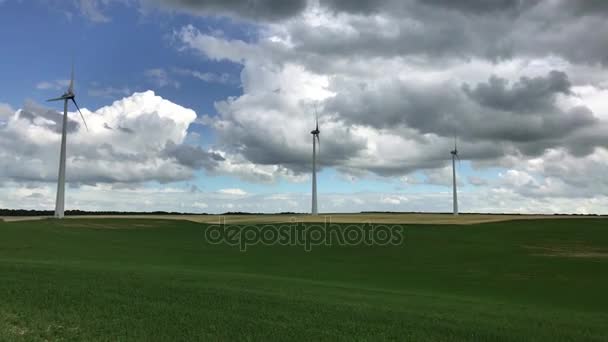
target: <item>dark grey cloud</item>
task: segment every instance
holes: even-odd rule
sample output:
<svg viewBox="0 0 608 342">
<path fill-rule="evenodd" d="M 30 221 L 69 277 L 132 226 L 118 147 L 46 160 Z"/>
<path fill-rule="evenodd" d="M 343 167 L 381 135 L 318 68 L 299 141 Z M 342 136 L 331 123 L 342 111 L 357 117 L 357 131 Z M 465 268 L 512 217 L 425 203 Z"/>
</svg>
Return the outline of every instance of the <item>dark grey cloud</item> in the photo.
<svg viewBox="0 0 608 342">
<path fill-rule="evenodd" d="M 470 32 L 467 26 L 469 20 L 461 16 L 447 18 L 433 13 L 431 17 L 416 23 L 420 28 L 412 31 L 412 22 L 395 18 L 391 18 L 389 26 L 374 20 L 363 17 L 353 17 L 348 19 L 348 24 L 357 33 L 345 34 L 343 30 L 328 26 L 323 26 L 312 29 L 307 25 L 294 25 L 290 32 L 292 41 L 299 51 L 326 57 L 345 57 L 350 58 L 371 57 L 418 56 L 424 56 L 435 59 L 458 57 L 467 58 L 480 55 L 493 57 L 503 54 L 499 44 L 478 44 L 479 41 L 490 41 L 492 32 L 505 31 L 500 22 L 490 22 L 484 27 L 485 31 L 480 33 Z"/>
<path fill-rule="evenodd" d="M 504 111 L 517 112 L 524 113 L 532 111 L 550 110 L 553 106 L 557 94 L 571 95 L 571 85 L 567 75 L 564 72 L 552 70 L 546 77 L 541 77 L 529 78 L 524 76 L 509 88 L 509 84 L 508 80 L 494 76 L 490 78 L 488 82 L 479 84 L 473 90 L 467 83 L 463 87 L 464 92 L 472 99 L 481 105 L 486 107 Z"/>
<path fill-rule="evenodd" d="M 336 14 L 354 13 L 359 15 L 346 20 L 357 33 L 352 35 L 323 26 L 312 29 L 291 24 L 291 39 L 300 52 L 310 52 L 322 55 L 363 56 L 424 56 L 428 58 L 455 58 L 466 59 L 474 57 L 502 60 L 518 57 L 544 57 L 556 55 L 578 63 L 597 63 L 608 64 L 608 43 L 604 38 L 608 33 L 608 23 L 605 19 L 608 8 L 604 0 L 575 1 L 569 0 L 464 0 L 460 1 L 442 0 L 320 0 L 320 6 Z M 142 7 L 149 9 L 163 8 L 182 11 L 194 15 L 223 15 L 262 22 L 295 18 L 317 2 L 309 0 L 138 0 Z M 87 0 L 80 3 L 90 20 L 102 22 L 111 20 L 102 10 L 113 0 Z M 380 24 L 372 15 L 380 15 L 387 25 Z"/>
<path fill-rule="evenodd" d="M 246 1 L 240 0 L 140 0 L 145 4 L 154 6 L 159 5 L 168 8 L 185 11 L 190 13 L 206 15 L 224 15 L 235 16 L 247 19 L 280 20 L 294 16 L 300 13 L 307 6 L 307 0 L 250 0 Z"/>
<path fill-rule="evenodd" d="M 362 169 L 376 174 L 382 176 L 388 177 L 406 174 L 423 169 L 435 169 L 444 166 L 447 162 L 447 158 L 435 158 L 426 160 L 428 159 L 410 160 L 408 164 L 404 162 L 398 163 L 382 163 L 367 165 L 360 168 Z"/>
<path fill-rule="evenodd" d="M 240 129 L 233 127 L 226 127 L 219 130 L 219 145 L 226 150 L 237 152 L 253 163 L 263 165 L 282 165 L 298 174 L 309 172 L 311 167 L 312 141 L 312 136 L 305 131 L 301 134 L 294 134 L 291 138 L 304 142 L 296 148 L 282 140 L 283 137 L 273 135 L 271 131 L 252 129 Z M 349 159 L 354 157 L 365 148 L 365 141 L 357 140 L 345 130 L 338 130 L 326 131 L 321 123 L 321 151 L 319 155 L 319 166 L 338 166 L 343 164 Z"/>
<path fill-rule="evenodd" d="M 119 131 L 126 134 L 134 134 L 135 132 L 134 130 L 128 127 L 124 127 L 119 125 L 115 128 Z M 113 128 L 106 123 L 104 123 L 103 127 L 108 130 L 114 130 L 114 128 Z"/>
<path fill-rule="evenodd" d="M 46 108 L 31 101 L 26 101 L 23 108 L 19 113 L 19 117 L 33 122 L 37 118 L 43 119 L 40 125 L 44 126 L 49 129 L 57 133 L 61 133 L 62 127 L 63 114 L 51 109 Z M 72 133 L 78 130 L 78 128 L 82 123 L 68 118 L 67 132 Z"/>
<path fill-rule="evenodd" d="M 518 13 L 531 7 L 532 7 L 542 0 L 460 0 L 456 1 L 448 0 L 416 0 L 422 4 L 456 10 L 468 13 L 485 14 L 499 12 L 514 13 Z"/>
<path fill-rule="evenodd" d="M 364 15 L 335 17 L 336 24 L 311 27 L 306 21 L 286 22 L 290 48 L 266 42 L 255 44 L 225 42 L 210 50 L 203 44 L 189 46 L 220 59 L 227 58 L 245 66 L 242 76 L 246 95 L 236 100 L 230 100 L 218 110 L 227 125 L 219 128 L 224 145 L 228 150 L 237 151 L 253 164 L 279 164 L 297 172 L 309 170 L 310 154 L 303 148 L 285 142 L 307 139 L 303 136 L 286 136 L 284 130 L 256 126 L 255 117 L 266 118 L 270 112 L 282 117 L 282 124 L 292 125 L 288 118 L 294 107 L 284 106 L 285 101 L 293 101 L 279 80 L 288 75 L 278 75 L 286 65 L 295 63 L 315 73 L 328 77 L 328 90 L 334 94 L 323 103 L 324 111 L 344 127 L 369 127 L 370 131 L 361 133 L 359 138 L 371 134 L 369 140 L 363 139 L 362 144 L 353 144 L 354 136 L 349 134 L 340 142 L 350 150 L 342 152 L 344 157 L 330 155 L 329 165 L 349 173 L 370 171 L 382 175 L 393 175 L 444 166 L 448 158 L 445 154 L 450 146 L 432 146 L 458 135 L 467 145 L 466 159 L 475 161 L 494 160 L 509 155 L 540 157 L 549 149 L 562 147 L 584 157 L 605 143 L 599 136 L 600 121 L 589 108 L 582 106 L 563 107 L 557 100 L 571 101 L 575 95 L 568 75 L 564 71 L 549 70 L 541 76 L 513 75 L 512 65 L 521 70 L 519 60 L 511 65 L 498 61 L 497 65 L 503 66 L 512 82 L 498 76 L 489 77 L 487 81 L 470 84 L 457 84 L 455 80 L 469 79 L 467 75 L 442 75 L 442 66 L 459 72 L 455 58 L 485 57 L 492 59 L 507 56 L 518 50 L 520 41 L 515 40 L 504 45 L 492 45 L 512 33 L 513 19 L 491 13 L 487 16 L 468 16 L 461 10 L 433 10 L 437 5 L 409 2 L 403 3 L 422 14 L 401 20 L 392 13 L 382 12 L 382 20 Z M 385 152 L 377 150 L 377 143 L 393 139 L 394 143 L 426 151 L 425 158 L 408 151 L 400 158 L 396 155 L 374 157 L 370 150 L 380 155 Z M 481 70 L 470 70 L 473 80 L 488 74 L 488 62 L 475 60 L 471 65 L 479 64 Z M 414 70 L 414 78 L 409 82 L 407 73 L 397 70 L 394 78 L 383 64 Z M 531 47 L 516 56 L 525 61 L 534 54 Z M 554 64 L 553 59 L 539 64 L 540 70 Z M 369 71 L 375 65 L 386 73 Z M 560 36 L 550 44 L 563 43 Z M 537 75 L 539 69 L 524 68 Z M 270 93 L 266 96 L 255 83 Z M 390 147 L 382 146 L 389 153 L 395 153 Z M 191 31 L 190 41 L 199 33 Z M 535 5 L 529 12 L 540 11 Z M 583 140 L 591 147 L 581 146 Z M 527 17 L 526 24 L 534 21 Z"/>
<path fill-rule="evenodd" d="M 193 169 L 202 169 L 211 170 L 216 168 L 219 162 L 225 161 L 224 159 L 220 154 L 207 151 L 198 146 L 186 145 L 182 144 L 178 145 L 172 141 L 168 141 L 163 152 L 163 155 L 170 158 L 175 158 L 180 164 Z"/>
<path fill-rule="evenodd" d="M 526 11 L 530 11 L 537 6 L 547 6 L 553 9 L 559 9 L 564 15 L 604 15 L 608 10 L 608 4 L 603 0 L 586 0 L 582 1 L 562 0 L 460 0 L 456 1 L 452 0 L 320 0 L 321 5 L 336 12 L 343 12 L 363 14 L 370 14 L 393 11 L 399 9 L 404 11 L 411 8 L 416 5 L 423 5 L 436 10 L 452 10 L 466 14 L 487 15 L 503 15 L 507 14 L 518 15 Z"/>
<path fill-rule="evenodd" d="M 415 4 L 424 5 L 438 9 L 443 9 L 460 11 L 465 13 L 484 14 L 500 12 L 513 13 L 518 13 L 537 4 L 541 0 L 461 0 L 457 1 L 449 0 L 321 0 L 320 3 L 330 9 L 337 12 L 344 12 L 364 14 L 369 14 L 392 10 L 400 8 L 404 9 L 406 4 Z"/>
<path fill-rule="evenodd" d="M 116 148 L 110 142 L 105 142 L 95 146 L 75 146 L 71 149 L 72 153 L 85 160 L 96 160 L 105 162 L 109 162 L 113 161 L 122 162 L 145 163 L 149 161 L 153 158 L 153 155 L 147 151 L 134 152 L 128 151 L 122 151 Z"/>
<path fill-rule="evenodd" d="M 132 129 L 128 127 L 118 126 L 117 129 L 124 133 L 131 134 L 135 133 L 136 132 Z"/>
<path fill-rule="evenodd" d="M 608 2 L 601 0 L 587 0 L 581 1 L 561 0 L 559 2 L 565 10 L 570 12 L 576 15 L 584 15 L 605 16 L 608 12 Z"/>
<path fill-rule="evenodd" d="M 421 13 L 421 7 L 433 10 L 451 10 L 465 14 L 492 15 L 518 15 L 524 12 L 529 11 L 539 4 L 552 2 L 550 8 L 572 15 L 600 15 L 608 10 L 608 6 L 604 0 L 573 1 L 569 0 L 546 1 L 540 0 L 461 0 L 457 1 L 447 0 L 319 0 L 320 5 L 336 13 L 376 14 L 380 13 L 397 15 L 407 12 Z M 257 19 L 278 20 L 293 17 L 298 15 L 314 2 L 310 0 L 210 0 L 139 0 L 144 6 L 153 7 L 158 6 L 185 11 L 189 13 L 207 15 L 211 14 L 230 15 L 248 19 Z M 96 2 L 90 0 L 86 2 Z"/>
<path fill-rule="evenodd" d="M 359 13 L 373 13 L 378 12 L 390 5 L 396 1 L 390 0 L 379 0 L 375 1 L 363 0 L 321 0 L 320 4 L 334 11 L 338 12 Z"/>
<path fill-rule="evenodd" d="M 584 1 L 524 1 L 506 0 L 488 1 L 408 0 L 364 1 L 328 0 L 321 3 L 335 13 L 349 12 L 361 15 L 340 19 L 340 24 L 347 24 L 350 29 L 346 30 L 332 26 L 323 26 L 312 28 L 297 22 L 290 27 L 291 41 L 301 53 L 307 52 L 323 56 L 366 57 L 389 57 L 420 56 L 430 60 L 483 58 L 498 61 L 520 58 L 559 56 L 576 63 L 608 64 L 608 42 L 604 38 L 608 33 L 608 23 L 604 20 L 606 11 L 603 3 L 588 4 Z M 380 15 L 383 20 L 379 21 L 374 15 Z"/>
<path fill-rule="evenodd" d="M 456 136 L 469 144 L 466 159 L 494 159 L 516 151 L 524 155 L 537 156 L 549 148 L 563 146 L 577 150 L 578 154 L 589 154 L 594 146 L 604 146 L 598 133 L 601 127 L 599 119 L 586 107 L 578 106 L 563 111 L 556 104 L 556 94 L 571 94 L 570 84 L 565 73 L 551 70 L 546 76 L 533 78 L 523 77 L 511 87 L 505 79 L 494 76 L 474 87 L 464 86 L 459 89 L 449 84 L 436 84 L 432 85 L 408 84 L 398 80 L 388 81 L 373 87 L 364 87 L 340 83 L 339 87 L 342 91 L 325 103 L 327 111 L 336 113 L 340 119 L 351 125 L 365 125 L 379 129 L 394 129 L 398 127 L 407 127 L 423 134 L 433 134 L 448 138 Z M 421 160 L 413 163 L 412 168 L 429 168 L 439 165 L 431 160 Z M 382 173 L 390 171 L 390 165 L 382 165 L 376 172 Z M 580 148 L 581 139 L 592 148 Z M 403 164 L 394 166 L 403 168 Z M 419 143 L 426 143 L 419 138 Z"/>
</svg>

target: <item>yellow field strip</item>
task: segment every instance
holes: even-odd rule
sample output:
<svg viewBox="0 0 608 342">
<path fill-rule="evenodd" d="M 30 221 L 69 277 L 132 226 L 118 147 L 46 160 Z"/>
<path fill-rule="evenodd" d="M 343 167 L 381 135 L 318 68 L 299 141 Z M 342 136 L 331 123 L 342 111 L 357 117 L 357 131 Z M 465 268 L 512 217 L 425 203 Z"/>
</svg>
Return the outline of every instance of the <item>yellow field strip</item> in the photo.
<svg viewBox="0 0 608 342">
<path fill-rule="evenodd" d="M 317 222 L 350 223 L 399 224 L 443 224 L 466 225 L 483 223 L 515 220 L 536 219 L 569 218 L 569 219 L 584 218 L 584 216 L 550 215 L 517 215 L 463 214 L 456 216 L 449 214 L 391 214 L 379 213 L 377 214 L 321 214 L 317 216 L 305 215 L 191 215 L 93 215 L 73 216 L 65 217 L 69 219 L 105 219 L 109 218 L 120 219 L 155 219 L 184 220 L 202 223 L 218 223 L 222 217 L 226 223 L 237 224 L 255 224 L 301 222 Z M 8 222 L 47 219 L 51 217 L 44 216 L 35 216 L 33 217 L 0 217 L 4 221 Z"/>
</svg>

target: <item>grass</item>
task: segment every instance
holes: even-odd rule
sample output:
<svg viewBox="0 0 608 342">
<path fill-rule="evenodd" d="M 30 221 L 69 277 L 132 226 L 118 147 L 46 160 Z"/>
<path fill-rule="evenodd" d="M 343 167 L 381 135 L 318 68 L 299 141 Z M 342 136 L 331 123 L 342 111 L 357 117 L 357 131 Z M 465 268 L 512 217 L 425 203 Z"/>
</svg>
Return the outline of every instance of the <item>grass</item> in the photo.
<svg viewBox="0 0 608 342">
<path fill-rule="evenodd" d="M 256 245 L 241 253 L 236 247 L 206 244 L 204 238 L 205 224 L 184 221 L 118 219 L 73 219 L 0 223 L 0 340 L 113 340 L 347 340 L 478 341 L 603 341 L 608 339 L 608 227 L 604 219 L 559 220 L 553 219 L 488 223 L 470 226 L 404 225 L 405 241 L 401 246 L 317 247 L 307 253 L 300 247 Z"/>
</svg>

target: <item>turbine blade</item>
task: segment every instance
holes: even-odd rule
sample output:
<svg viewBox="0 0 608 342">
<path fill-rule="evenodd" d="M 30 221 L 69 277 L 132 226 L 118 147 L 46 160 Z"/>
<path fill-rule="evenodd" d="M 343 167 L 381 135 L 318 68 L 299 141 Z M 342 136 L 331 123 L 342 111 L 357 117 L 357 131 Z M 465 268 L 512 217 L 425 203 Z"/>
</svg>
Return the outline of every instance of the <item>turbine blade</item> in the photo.
<svg viewBox="0 0 608 342">
<path fill-rule="evenodd" d="M 316 137 L 318 144 L 318 151 L 320 155 L 320 137 L 317 133 Z"/>
<path fill-rule="evenodd" d="M 64 97 L 58 97 L 60 98 L 55 98 L 47 100 L 47 102 L 51 102 L 56 101 L 64 100 Z"/>
<path fill-rule="evenodd" d="M 315 103 L 314 109 L 315 107 L 315 117 L 316 129 L 318 132 L 319 128 L 318 119 L 319 117 L 316 104 Z"/>
<path fill-rule="evenodd" d="M 74 98 L 72 98 L 72 101 L 76 107 L 78 111 L 79 112 L 84 124 L 87 131 L 88 131 L 88 127 L 85 120 L 83 115 L 81 111 Z"/>
<path fill-rule="evenodd" d="M 72 59 L 71 70 L 71 75 L 70 82 L 68 90 L 69 93 L 73 93 L 74 83 L 74 64 Z"/>
</svg>

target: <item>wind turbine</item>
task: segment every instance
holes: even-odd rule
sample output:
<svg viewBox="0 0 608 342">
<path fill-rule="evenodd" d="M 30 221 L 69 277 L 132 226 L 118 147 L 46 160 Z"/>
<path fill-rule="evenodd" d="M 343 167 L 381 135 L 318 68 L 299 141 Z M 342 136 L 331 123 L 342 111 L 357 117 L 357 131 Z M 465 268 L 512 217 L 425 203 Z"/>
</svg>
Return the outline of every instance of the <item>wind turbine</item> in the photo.
<svg viewBox="0 0 608 342">
<path fill-rule="evenodd" d="M 457 143 L 456 139 L 455 138 L 454 144 L 454 148 L 455 149 L 450 152 L 452 156 L 453 179 L 453 215 L 457 216 L 459 214 L 458 209 L 457 189 L 456 168 L 456 159 L 460 160 L 458 156 Z"/>
<path fill-rule="evenodd" d="M 316 127 L 311 133 L 313 137 L 313 156 L 312 187 L 312 206 L 311 215 L 318 215 L 317 196 L 317 186 L 316 173 L 317 169 L 316 165 L 317 151 L 317 141 L 319 145 L 319 152 L 320 150 L 320 142 L 319 135 L 320 133 L 318 121 L 318 114 L 315 107 L 315 117 Z"/>
<path fill-rule="evenodd" d="M 69 86 L 66 92 L 60 97 L 46 100 L 50 102 L 55 101 L 64 101 L 64 111 L 62 123 L 62 134 L 60 154 L 60 158 L 58 180 L 56 202 L 54 217 L 60 219 L 64 217 L 65 187 L 66 156 L 66 147 L 67 125 L 68 115 L 67 117 L 68 105 L 70 100 L 74 103 L 84 123 L 86 129 L 88 130 L 84 117 L 78 105 L 75 100 L 74 87 L 74 68 L 72 63 L 71 76 Z"/>
</svg>

